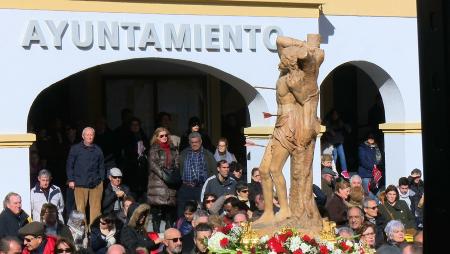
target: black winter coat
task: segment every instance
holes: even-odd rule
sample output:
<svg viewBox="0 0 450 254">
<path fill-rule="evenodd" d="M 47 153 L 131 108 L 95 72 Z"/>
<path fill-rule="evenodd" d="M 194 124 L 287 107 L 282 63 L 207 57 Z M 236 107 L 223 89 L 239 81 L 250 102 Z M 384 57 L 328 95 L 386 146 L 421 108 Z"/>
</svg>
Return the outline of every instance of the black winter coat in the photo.
<svg viewBox="0 0 450 254">
<path fill-rule="evenodd" d="M 6 208 L 1 212 L 0 217 L 0 238 L 7 236 L 12 236 L 17 237 L 18 235 L 18 230 L 25 225 L 29 223 L 28 218 L 30 216 L 23 211 L 23 209 L 19 215 L 14 215 L 9 208 Z"/>
</svg>

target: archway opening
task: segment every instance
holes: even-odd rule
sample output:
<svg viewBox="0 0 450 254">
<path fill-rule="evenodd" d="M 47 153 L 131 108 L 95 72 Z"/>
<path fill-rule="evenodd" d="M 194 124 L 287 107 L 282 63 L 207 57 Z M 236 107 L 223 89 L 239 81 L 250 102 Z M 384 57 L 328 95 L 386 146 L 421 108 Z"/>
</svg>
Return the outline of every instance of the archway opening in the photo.
<svg viewBox="0 0 450 254">
<path fill-rule="evenodd" d="M 347 168 L 351 172 L 358 172 L 358 147 L 360 143 L 364 141 L 369 133 L 374 135 L 382 153 L 384 153 L 384 136 L 378 125 L 385 122 L 385 108 L 377 83 L 365 71 L 355 64 L 347 63 L 336 68 L 326 77 L 321 86 L 321 94 L 320 115 L 323 123 L 329 122 L 333 111 L 337 111 L 344 125 L 343 132 L 343 144 Z M 330 142 L 337 142 L 329 135 L 323 135 L 321 142 L 322 146 L 322 151 L 327 148 L 329 143 L 328 139 L 333 140 Z M 338 159 L 336 165 L 339 172 L 342 170 L 342 165 Z"/>
<path fill-rule="evenodd" d="M 117 150 L 121 145 L 113 133 L 122 125 L 121 110 L 127 109 L 140 120 L 142 129 L 148 139 L 152 136 L 154 129 L 159 126 L 157 117 L 160 112 L 169 112 L 172 118 L 170 128 L 172 133 L 182 136 L 188 128 L 188 120 L 195 115 L 201 119 L 203 129 L 212 141 L 211 150 L 215 149 L 215 144 L 220 137 L 226 137 L 229 141 L 229 150 L 234 153 L 239 163 L 246 167 L 246 157 L 245 140 L 242 132 L 243 128 L 250 126 L 250 117 L 248 105 L 253 101 L 255 94 L 249 87 L 242 87 L 243 81 L 233 83 L 233 78 L 225 78 L 225 74 L 210 67 L 201 70 L 198 64 L 172 60 L 158 59 L 135 59 L 101 65 L 74 74 L 50 86 L 39 94 L 33 103 L 28 116 L 28 131 L 36 133 L 38 141 L 31 147 L 30 157 L 33 161 L 40 158 L 40 163 L 35 162 L 31 168 L 31 185 L 35 184 L 37 171 L 44 167 L 52 172 L 55 184 L 62 187 L 66 184 L 65 162 L 71 145 L 80 141 L 82 128 L 89 125 L 98 128 L 106 126 L 113 132 L 102 140 L 96 139 L 96 142 L 102 142 L 107 167 L 119 166 Z M 97 131 L 96 136 L 99 137 L 101 132 Z"/>
</svg>

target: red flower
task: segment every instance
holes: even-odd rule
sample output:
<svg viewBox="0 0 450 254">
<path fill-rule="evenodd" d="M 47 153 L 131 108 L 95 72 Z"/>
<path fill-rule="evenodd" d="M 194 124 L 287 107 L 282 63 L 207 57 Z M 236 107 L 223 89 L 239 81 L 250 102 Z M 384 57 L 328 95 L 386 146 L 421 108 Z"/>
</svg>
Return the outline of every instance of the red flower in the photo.
<svg viewBox="0 0 450 254">
<path fill-rule="evenodd" d="M 278 240 L 282 243 L 285 243 L 287 239 L 293 235 L 292 231 L 288 231 L 282 234 L 277 235 Z"/>
<path fill-rule="evenodd" d="M 226 248 L 228 246 L 229 242 L 228 238 L 224 238 L 220 240 L 220 245 L 222 248 Z"/>
<path fill-rule="evenodd" d="M 319 248 L 320 254 L 329 254 L 329 251 L 327 247 L 323 245 L 319 246 Z"/>
<path fill-rule="evenodd" d="M 267 243 L 270 250 L 277 253 L 286 253 L 286 251 L 283 246 L 281 242 L 275 237 L 273 237 L 269 239 Z"/>
<path fill-rule="evenodd" d="M 302 238 L 302 240 L 308 243 L 310 243 L 312 240 L 312 238 L 307 235 L 303 235 Z"/>
<path fill-rule="evenodd" d="M 298 249 L 294 251 L 293 254 L 303 254 L 302 250 L 300 249 Z"/>
<path fill-rule="evenodd" d="M 255 247 L 251 247 L 250 251 L 251 253 L 252 254 L 256 254 L 256 248 Z"/>
<path fill-rule="evenodd" d="M 242 251 L 239 250 L 235 253 L 238 254 L 242 254 Z"/>
<path fill-rule="evenodd" d="M 341 241 L 343 242 L 339 242 L 341 243 L 339 244 L 341 248 L 344 252 L 348 251 L 352 248 L 350 246 L 346 245 L 345 241 Z"/>
<path fill-rule="evenodd" d="M 233 225 L 232 224 L 228 224 L 220 230 L 223 232 L 221 233 L 228 234 L 231 229 L 232 229 Z"/>
</svg>

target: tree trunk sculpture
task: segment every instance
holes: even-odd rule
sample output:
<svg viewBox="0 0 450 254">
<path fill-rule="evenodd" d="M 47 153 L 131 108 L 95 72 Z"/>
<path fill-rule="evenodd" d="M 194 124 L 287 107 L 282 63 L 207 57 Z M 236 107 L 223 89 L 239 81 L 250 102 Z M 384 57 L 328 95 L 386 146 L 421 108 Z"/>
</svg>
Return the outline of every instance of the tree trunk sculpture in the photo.
<svg viewBox="0 0 450 254">
<path fill-rule="evenodd" d="M 266 148 L 260 167 L 265 205 L 265 212 L 254 224 L 254 228 L 262 233 L 269 232 L 285 227 L 294 227 L 308 233 L 316 234 L 321 230 L 322 221 L 314 200 L 312 189 L 312 163 L 316 137 L 320 129 L 320 123 L 317 117 L 317 107 L 319 96 L 317 81 L 320 66 L 324 59 L 324 53 L 320 46 L 320 34 L 308 34 L 306 42 L 287 37 L 278 37 L 276 42 L 280 59 L 279 67 L 280 75 L 276 84 L 276 97 L 278 106 L 277 119 L 273 134 Z M 289 155 L 291 159 L 291 183 L 290 196 L 288 201 L 285 180 L 281 170 Z M 280 210 L 275 216 L 272 211 L 273 187 L 275 188 L 280 206 Z"/>
</svg>

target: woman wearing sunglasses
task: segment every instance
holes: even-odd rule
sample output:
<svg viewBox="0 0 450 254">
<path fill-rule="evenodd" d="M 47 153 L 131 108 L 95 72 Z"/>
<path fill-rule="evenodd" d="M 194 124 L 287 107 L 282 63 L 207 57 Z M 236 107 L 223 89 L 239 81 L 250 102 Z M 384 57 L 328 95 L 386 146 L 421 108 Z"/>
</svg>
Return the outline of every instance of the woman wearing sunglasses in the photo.
<svg viewBox="0 0 450 254">
<path fill-rule="evenodd" d="M 175 223 L 176 199 L 176 190 L 168 186 L 163 179 L 163 172 L 161 171 L 179 170 L 179 155 L 177 150 L 172 144 L 169 131 L 165 128 L 161 127 L 155 130 L 152 138 L 149 159 L 149 173 L 148 180 L 147 201 L 151 206 L 153 230 L 158 233 L 160 232 L 160 223 L 163 218 L 166 222 L 166 229 L 170 228 Z"/>
<path fill-rule="evenodd" d="M 93 223 L 91 227 L 90 242 L 90 246 L 93 251 L 97 254 L 105 254 L 108 248 L 119 241 L 120 234 L 120 230 L 122 227 L 122 223 L 116 219 L 115 215 L 111 213 L 103 214 L 96 218 Z"/>
<path fill-rule="evenodd" d="M 73 243 L 69 240 L 65 238 L 60 238 L 56 241 L 55 248 L 55 253 L 58 254 L 66 253 L 69 254 L 75 253 L 75 247 Z"/>
<path fill-rule="evenodd" d="M 239 182 L 236 186 L 236 192 L 237 198 L 249 208 L 250 207 L 249 196 L 249 189 L 247 183 Z"/>
</svg>

